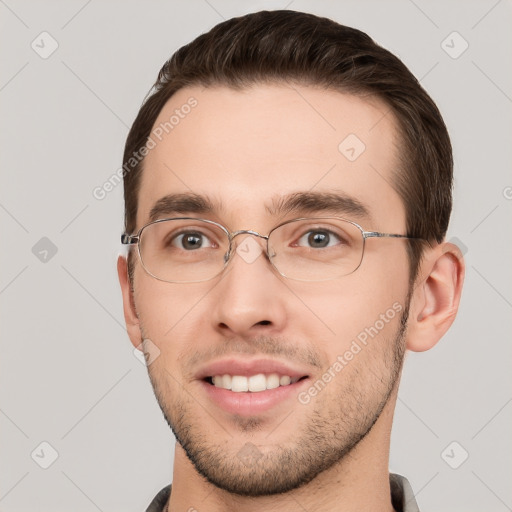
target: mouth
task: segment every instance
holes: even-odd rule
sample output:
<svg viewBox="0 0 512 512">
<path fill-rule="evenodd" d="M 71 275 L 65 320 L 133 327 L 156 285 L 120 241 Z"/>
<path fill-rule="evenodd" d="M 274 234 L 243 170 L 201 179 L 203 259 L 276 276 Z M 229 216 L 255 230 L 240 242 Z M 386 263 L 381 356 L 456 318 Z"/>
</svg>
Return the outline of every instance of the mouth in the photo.
<svg viewBox="0 0 512 512">
<path fill-rule="evenodd" d="M 228 414 L 240 416 L 257 416 L 267 412 L 281 414 L 284 410 L 299 406 L 298 396 L 300 392 L 310 385 L 311 376 L 306 373 L 306 369 L 294 368 L 283 362 L 267 360 L 250 361 L 237 359 L 229 359 L 211 364 L 200 370 L 196 377 L 207 400 Z"/>
<path fill-rule="evenodd" d="M 248 358 L 237 356 L 233 356 L 210 362 L 198 369 L 195 378 L 200 385 L 207 401 L 218 407 L 225 412 L 241 416 L 254 416 L 270 411 L 282 413 L 285 408 L 291 408 L 298 405 L 298 396 L 301 390 L 310 384 L 311 376 L 307 367 L 294 364 L 288 361 L 265 358 Z"/>
<path fill-rule="evenodd" d="M 205 378 L 204 381 L 214 387 L 230 391 L 234 393 L 258 393 L 292 385 L 298 382 L 308 378 L 307 374 L 301 377 L 274 373 L 267 374 L 263 373 L 259 373 L 252 375 L 233 375 L 227 374 L 210 376 Z"/>
</svg>

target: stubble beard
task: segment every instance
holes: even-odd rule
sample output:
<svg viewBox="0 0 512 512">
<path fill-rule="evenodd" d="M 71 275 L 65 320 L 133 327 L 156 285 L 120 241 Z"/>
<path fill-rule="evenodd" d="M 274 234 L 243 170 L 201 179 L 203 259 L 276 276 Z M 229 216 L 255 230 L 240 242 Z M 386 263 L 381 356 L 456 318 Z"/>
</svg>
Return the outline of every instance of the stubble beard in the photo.
<svg viewBox="0 0 512 512">
<path fill-rule="evenodd" d="M 162 388 L 169 375 L 156 376 L 149 367 L 149 374 L 157 400 L 166 420 L 179 443 L 199 474 L 215 486 L 233 494 L 250 497 L 266 496 L 289 492 L 310 482 L 321 473 L 341 462 L 369 433 L 398 385 L 405 352 L 405 337 L 409 307 L 408 297 L 391 345 L 386 340 L 376 339 L 371 343 L 387 342 L 381 367 L 367 368 L 351 374 L 356 376 L 349 382 L 345 382 L 336 401 L 329 404 L 330 408 L 321 407 L 321 393 L 306 406 L 313 408 L 304 426 L 291 432 L 286 446 L 272 445 L 260 450 L 248 440 L 239 446 L 226 430 L 216 425 L 213 417 L 207 416 L 212 425 L 222 433 L 224 440 L 216 443 L 208 436 L 212 429 L 208 424 L 194 420 L 193 408 L 201 407 L 185 392 L 170 402 L 171 393 Z M 249 418 L 233 417 L 233 424 L 239 433 L 257 432 L 261 427 L 261 420 L 256 417 Z M 371 388 L 366 381 L 372 379 L 372 372 L 375 379 Z M 344 379 L 343 371 L 334 379 Z"/>
</svg>

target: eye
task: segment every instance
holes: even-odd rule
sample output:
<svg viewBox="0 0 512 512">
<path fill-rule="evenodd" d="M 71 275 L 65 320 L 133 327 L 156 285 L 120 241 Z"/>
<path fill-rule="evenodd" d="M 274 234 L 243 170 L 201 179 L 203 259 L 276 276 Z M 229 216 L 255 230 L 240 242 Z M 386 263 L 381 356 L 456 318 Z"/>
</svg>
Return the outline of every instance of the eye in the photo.
<svg viewBox="0 0 512 512">
<path fill-rule="evenodd" d="M 330 247 L 335 245 L 339 245 L 342 241 L 339 236 L 331 231 L 323 229 L 317 229 L 315 230 L 310 230 L 300 237 L 296 243 L 299 246 L 307 246 L 313 248 L 321 248 Z"/>
<path fill-rule="evenodd" d="M 170 245 L 179 249 L 183 249 L 187 251 L 191 251 L 215 246 L 212 242 L 207 236 L 200 232 L 196 232 L 188 231 L 175 236 L 170 240 Z"/>
</svg>

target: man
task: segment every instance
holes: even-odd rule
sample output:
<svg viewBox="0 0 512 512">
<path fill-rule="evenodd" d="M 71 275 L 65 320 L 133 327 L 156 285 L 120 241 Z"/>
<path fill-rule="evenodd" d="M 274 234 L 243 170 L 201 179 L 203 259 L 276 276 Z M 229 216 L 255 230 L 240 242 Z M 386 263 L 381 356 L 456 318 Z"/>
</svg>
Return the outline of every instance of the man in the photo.
<svg viewBox="0 0 512 512">
<path fill-rule="evenodd" d="M 408 480 L 388 472 L 390 431 L 405 350 L 424 351 L 434 346 L 452 324 L 459 305 L 465 265 L 458 247 L 444 241 L 451 209 L 452 157 L 448 133 L 436 106 L 403 64 L 361 32 L 309 14 L 287 11 L 259 12 L 225 22 L 176 52 L 161 70 L 153 90 L 137 116 L 128 137 L 124 154 L 125 230 L 122 240 L 131 250 L 117 261 L 127 328 L 132 343 L 145 351 L 150 379 L 164 415 L 176 438 L 173 482 L 154 499 L 147 511 L 385 511 L 418 511 Z"/>
</svg>

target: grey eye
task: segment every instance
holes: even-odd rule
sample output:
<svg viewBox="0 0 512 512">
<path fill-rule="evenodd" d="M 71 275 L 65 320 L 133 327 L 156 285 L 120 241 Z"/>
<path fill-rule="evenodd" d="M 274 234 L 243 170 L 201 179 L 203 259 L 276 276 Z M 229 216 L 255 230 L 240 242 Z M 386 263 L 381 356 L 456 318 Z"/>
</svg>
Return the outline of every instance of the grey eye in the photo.
<svg viewBox="0 0 512 512">
<path fill-rule="evenodd" d="M 307 246 L 313 248 L 323 248 L 332 246 L 340 243 L 340 238 L 332 232 L 325 230 L 313 230 L 308 232 L 301 236 L 297 242 L 297 246 Z"/>
</svg>

